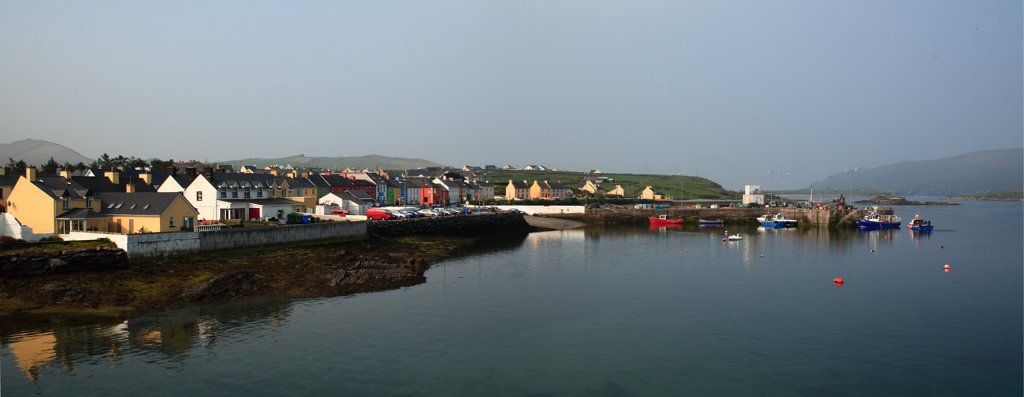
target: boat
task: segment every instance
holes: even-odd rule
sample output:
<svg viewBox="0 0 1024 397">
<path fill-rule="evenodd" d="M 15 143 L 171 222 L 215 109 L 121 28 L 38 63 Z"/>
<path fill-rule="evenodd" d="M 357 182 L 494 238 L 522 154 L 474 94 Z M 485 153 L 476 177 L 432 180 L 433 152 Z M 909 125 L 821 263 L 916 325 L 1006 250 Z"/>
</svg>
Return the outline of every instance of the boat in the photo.
<svg viewBox="0 0 1024 397">
<path fill-rule="evenodd" d="M 743 240 L 743 238 L 742 236 L 738 234 L 733 234 L 735 235 L 730 235 L 726 238 L 730 241 L 734 241 Z"/>
<path fill-rule="evenodd" d="M 649 221 L 651 225 L 680 225 L 684 223 L 684 219 L 672 219 L 668 218 L 666 214 L 662 214 L 657 217 L 649 217 Z"/>
<path fill-rule="evenodd" d="M 781 213 L 774 215 L 770 215 L 766 214 L 761 216 L 756 219 L 763 226 L 769 228 L 776 228 L 793 227 L 797 226 L 797 220 L 790 219 L 786 219 Z"/>
<path fill-rule="evenodd" d="M 899 228 L 901 224 L 900 217 L 893 215 L 880 215 L 877 211 L 873 211 L 866 216 L 857 221 L 858 226 L 863 229 L 886 229 Z"/>
<path fill-rule="evenodd" d="M 915 217 L 908 223 L 908 227 L 912 230 L 917 231 L 927 232 L 933 230 L 933 226 L 930 221 L 922 219 L 919 214 L 915 214 Z"/>
<path fill-rule="evenodd" d="M 724 222 L 723 220 L 711 220 L 699 219 L 698 221 L 698 225 L 701 226 L 721 226 L 725 223 Z"/>
</svg>

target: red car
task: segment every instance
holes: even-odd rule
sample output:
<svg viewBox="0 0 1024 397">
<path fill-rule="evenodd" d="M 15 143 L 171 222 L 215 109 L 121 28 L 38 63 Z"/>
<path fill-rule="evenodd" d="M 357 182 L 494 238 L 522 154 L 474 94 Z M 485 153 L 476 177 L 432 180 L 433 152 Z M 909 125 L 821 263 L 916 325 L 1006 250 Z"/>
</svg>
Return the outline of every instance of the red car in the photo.
<svg viewBox="0 0 1024 397">
<path fill-rule="evenodd" d="M 330 212 L 330 215 L 342 217 L 348 216 L 350 211 L 346 210 L 335 209 Z"/>
<path fill-rule="evenodd" d="M 367 218 L 375 220 L 382 220 L 392 219 L 394 216 L 388 211 L 384 209 L 380 208 L 371 208 L 366 210 L 366 214 Z"/>
</svg>

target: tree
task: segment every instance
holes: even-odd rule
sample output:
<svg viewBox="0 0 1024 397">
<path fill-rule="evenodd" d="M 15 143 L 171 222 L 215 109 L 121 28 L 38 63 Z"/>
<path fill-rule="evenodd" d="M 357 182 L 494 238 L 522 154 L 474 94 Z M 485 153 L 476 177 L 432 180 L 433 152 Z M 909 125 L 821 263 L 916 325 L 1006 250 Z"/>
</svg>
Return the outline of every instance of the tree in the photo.
<svg viewBox="0 0 1024 397">
<path fill-rule="evenodd" d="M 55 161 L 52 156 L 48 161 L 41 166 L 42 172 L 48 174 L 55 174 L 60 167 L 60 164 Z"/>
<path fill-rule="evenodd" d="M 28 165 L 26 164 L 24 160 L 20 160 L 16 161 L 12 158 L 9 158 L 9 161 L 5 167 L 8 174 L 16 175 L 23 174 Z"/>
</svg>

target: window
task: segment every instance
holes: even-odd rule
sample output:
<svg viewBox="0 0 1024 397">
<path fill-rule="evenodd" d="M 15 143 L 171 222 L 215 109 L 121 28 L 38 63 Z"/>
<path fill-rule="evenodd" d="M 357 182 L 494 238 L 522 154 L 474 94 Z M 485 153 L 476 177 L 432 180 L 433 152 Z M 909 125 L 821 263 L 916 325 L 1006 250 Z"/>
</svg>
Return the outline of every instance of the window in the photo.
<svg viewBox="0 0 1024 397">
<path fill-rule="evenodd" d="M 174 219 L 176 219 L 172 216 L 170 217 L 169 218 L 169 228 L 174 228 Z"/>
<path fill-rule="evenodd" d="M 227 198 L 227 193 L 226 189 L 222 188 L 220 191 L 220 198 Z"/>
<path fill-rule="evenodd" d="M 203 192 L 201 191 L 197 191 L 196 194 L 196 201 L 202 201 L 203 199 Z"/>
<path fill-rule="evenodd" d="M 232 192 L 232 198 L 238 198 L 238 193 L 237 189 L 233 189 Z"/>
<path fill-rule="evenodd" d="M 260 188 L 257 188 L 257 197 L 259 198 L 263 198 L 263 191 L 262 187 L 258 187 Z"/>
<path fill-rule="evenodd" d="M 245 187 L 244 190 L 244 198 L 251 198 L 251 188 L 249 187 Z"/>
<path fill-rule="evenodd" d="M 86 200 L 86 206 L 87 208 L 91 208 L 92 206 L 92 201 L 91 197 L 87 197 Z"/>
<path fill-rule="evenodd" d="M 62 200 L 62 208 L 64 209 L 68 209 L 69 207 L 69 198 L 67 197 L 63 197 Z"/>
</svg>

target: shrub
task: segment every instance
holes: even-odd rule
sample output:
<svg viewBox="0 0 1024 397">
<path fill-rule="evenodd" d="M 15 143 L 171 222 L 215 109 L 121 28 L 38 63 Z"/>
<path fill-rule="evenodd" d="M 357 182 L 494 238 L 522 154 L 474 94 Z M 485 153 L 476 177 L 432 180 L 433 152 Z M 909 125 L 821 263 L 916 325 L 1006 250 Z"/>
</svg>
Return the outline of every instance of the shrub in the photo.
<svg viewBox="0 0 1024 397">
<path fill-rule="evenodd" d="M 43 238 L 38 241 L 42 242 L 61 242 L 64 240 L 58 236 L 54 235 L 50 236 L 48 236 Z"/>
</svg>

